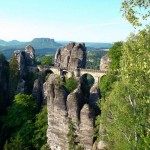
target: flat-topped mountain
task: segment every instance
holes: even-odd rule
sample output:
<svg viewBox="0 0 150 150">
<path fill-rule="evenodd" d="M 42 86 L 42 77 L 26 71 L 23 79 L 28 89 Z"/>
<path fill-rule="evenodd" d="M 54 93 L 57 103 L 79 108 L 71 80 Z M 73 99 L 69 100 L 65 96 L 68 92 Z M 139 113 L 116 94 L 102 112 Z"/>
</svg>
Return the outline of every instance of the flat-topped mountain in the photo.
<svg viewBox="0 0 150 150">
<path fill-rule="evenodd" d="M 55 53 L 56 49 L 61 46 L 62 46 L 62 45 L 56 42 L 55 41 L 54 39 L 46 38 L 35 38 L 31 41 L 27 42 L 21 42 L 16 40 L 8 41 L 0 40 L 0 53 L 3 53 L 7 58 L 8 59 L 10 58 L 12 54 L 15 49 L 23 50 L 26 45 L 32 45 L 35 49 L 37 55 L 44 55 L 48 53 Z"/>
<path fill-rule="evenodd" d="M 60 46 L 62 45 L 56 42 L 55 41 L 54 39 L 46 38 L 35 38 L 31 41 L 27 42 L 21 42 L 17 40 L 8 41 L 0 40 L 0 46 L 12 47 L 13 46 L 20 47 L 24 47 L 26 45 L 32 45 L 36 48 L 42 48 L 40 47 L 44 48 L 55 47 Z"/>
<path fill-rule="evenodd" d="M 55 41 L 54 39 L 46 38 L 35 38 L 30 42 L 29 43 L 29 44 L 36 48 L 48 48 L 55 47 L 59 47 L 62 45 L 56 42 Z"/>
</svg>

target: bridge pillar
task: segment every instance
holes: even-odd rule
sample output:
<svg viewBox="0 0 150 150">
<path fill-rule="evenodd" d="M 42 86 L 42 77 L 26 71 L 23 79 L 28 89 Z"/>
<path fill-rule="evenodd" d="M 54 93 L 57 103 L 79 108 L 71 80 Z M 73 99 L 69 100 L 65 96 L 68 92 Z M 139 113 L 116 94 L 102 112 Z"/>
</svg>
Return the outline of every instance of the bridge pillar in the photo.
<svg viewBox="0 0 150 150">
<path fill-rule="evenodd" d="M 100 78 L 98 77 L 94 77 L 95 82 L 96 83 L 94 84 L 99 86 L 99 82 Z"/>
</svg>

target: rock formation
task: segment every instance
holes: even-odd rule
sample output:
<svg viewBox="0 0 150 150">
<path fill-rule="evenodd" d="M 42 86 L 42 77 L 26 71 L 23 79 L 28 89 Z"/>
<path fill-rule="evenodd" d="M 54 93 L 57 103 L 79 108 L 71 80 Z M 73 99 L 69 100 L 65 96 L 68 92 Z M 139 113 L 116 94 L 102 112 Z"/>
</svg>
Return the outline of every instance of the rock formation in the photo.
<svg viewBox="0 0 150 150">
<path fill-rule="evenodd" d="M 40 111 L 43 100 L 43 81 L 40 75 L 38 78 L 38 80 L 37 78 L 34 82 L 32 93 L 32 96 L 36 101 L 38 107 L 38 111 Z"/>
<path fill-rule="evenodd" d="M 100 63 L 100 70 L 105 71 L 109 70 L 108 69 L 109 64 L 111 61 L 111 59 L 106 55 L 102 57 Z"/>
<path fill-rule="evenodd" d="M 20 79 L 18 83 L 17 88 L 16 94 L 21 93 L 23 94 L 27 92 L 26 91 L 25 80 L 21 79 Z"/>
<path fill-rule="evenodd" d="M 23 52 L 19 50 L 15 50 L 14 52 L 14 56 L 15 56 L 18 62 L 18 65 L 20 73 L 20 74 L 21 79 L 24 75 L 25 63 L 25 61 L 24 52 Z"/>
<path fill-rule="evenodd" d="M 34 48 L 30 45 L 25 47 L 25 52 L 24 50 L 25 54 L 25 60 L 27 65 L 30 66 L 28 65 L 33 65 L 35 60 L 35 52 Z"/>
<path fill-rule="evenodd" d="M 25 76 L 26 72 L 26 70 L 25 70 L 27 66 L 29 66 L 34 65 L 35 57 L 35 52 L 34 48 L 30 45 L 28 47 L 27 45 L 24 51 L 16 50 L 14 51 L 14 55 L 15 55 L 18 62 L 20 74 L 20 78 L 23 78 L 21 77 Z"/>
<path fill-rule="evenodd" d="M 69 44 L 63 47 L 58 49 L 55 55 L 55 66 L 56 66 L 63 69 L 63 68 L 70 69 L 80 68 L 84 68 L 86 64 L 86 48 L 84 43 L 78 43 L 80 44 L 74 43 L 69 43 Z"/>
<path fill-rule="evenodd" d="M 91 150 L 93 145 L 93 138 L 94 124 L 95 114 L 94 109 L 90 108 L 89 104 L 85 104 L 85 102 L 81 88 L 78 86 L 73 92 L 68 95 L 63 86 L 61 85 L 57 76 L 53 74 L 52 73 L 44 84 L 44 93 L 46 100 L 47 98 L 48 121 L 48 126 L 47 133 L 48 141 L 47 141 L 49 145 L 52 150 L 66 150 L 69 148 L 69 144 L 68 133 L 70 132 L 68 127 L 71 120 L 75 130 L 74 133 L 75 136 L 74 141 L 77 145 L 82 145 L 82 148 L 83 146 L 85 150 Z"/>
<path fill-rule="evenodd" d="M 51 74 L 47 81 L 44 85 L 44 92 L 47 99 L 48 118 L 48 126 L 47 133 L 48 141 L 47 141 L 49 145 L 52 150 L 59 150 L 59 149 L 63 150 L 67 150 L 68 148 L 68 140 L 67 136 L 68 132 L 68 122 L 67 113 L 66 102 L 67 94 L 63 87 L 59 85 L 59 83 L 56 76 L 53 74 Z"/>
<path fill-rule="evenodd" d="M 16 93 L 26 93 L 26 81 L 23 79 L 26 77 L 27 73 L 27 68 L 30 66 L 34 65 L 35 57 L 35 51 L 33 47 L 29 45 L 28 47 L 27 45 L 24 51 L 16 50 L 14 52 L 14 56 L 16 57 L 18 64 L 20 74 L 19 81 L 17 87 Z"/>
<path fill-rule="evenodd" d="M 93 109 L 89 107 L 91 106 L 87 105 L 89 104 L 85 104 L 82 109 L 81 111 L 80 118 L 80 122 L 79 129 L 80 127 L 79 135 L 80 143 L 85 146 L 83 147 L 87 150 L 91 150 L 93 145 L 93 135 L 94 127 L 95 113 Z"/>
</svg>

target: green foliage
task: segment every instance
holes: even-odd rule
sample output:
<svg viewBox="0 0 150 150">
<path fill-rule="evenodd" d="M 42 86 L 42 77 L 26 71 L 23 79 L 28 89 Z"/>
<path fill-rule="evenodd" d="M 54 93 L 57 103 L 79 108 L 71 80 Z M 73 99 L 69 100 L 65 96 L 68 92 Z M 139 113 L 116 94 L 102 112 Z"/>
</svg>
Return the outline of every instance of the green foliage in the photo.
<svg viewBox="0 0 150 150">
<path fill-rule="evenodd" d="M 18 139 L 22 140 L 21 141 L 20 146 L 29 147 L 31 147 L 33 141 L 28 139 L 32 139 L 34 129 L 34 125 L 33 123 L 35 114 L 37 109 L 35 101 L 32 98 L 32 96 L 23 94 L 19 94 L 17 95 L 16 95 L 12 105 L 13 106 L 9 106 L 7 111 L 7 115 L 2 118 L 3 124 L 4 122 L 3 127 L 7 129 L 11 138 L 8 144 L 6 145 L 11 146 L 12 144 L 17 145 L 18 145 Z M 19 139 L 18 137 L 19 135 Z M 15 142 L 16 140 L 16 144 Z M 14 148 L 15 150 L 15 147 Z"/>
<path fill-rule="evenodd" d="M 48 144 L 46 144 L 42 146 L 40 150 L 52 150 L 50 149 Z"/>
<path fill-rule="evenodd" d="M 148 0 L 123 0 L 122 4 L 122 8 L 121 9 L 123 13 L 123 15 L 132 25 L 137 26 L 141 26 L 143 24 L 143 20 L 148 20 L 150 16 L 150 13 L 149 9 L 150 5 L 150 1 Z M 149 24 L 149 23 L 150 22 L 146 23 Z"/>
<path fill-rule="evenodd" d="M 9 76 L 10 80 L 9 78 L 10 83 L 9 81 L 9 87 L 10 99 L 14 99 L 12 98 L 14 97 L 17 86 L 17 85 L 19 78 L 19 67 L 18 62 L 15 55 L 13 55 L 10 60 L 9 65 Z"/>
<path fill-rule="evenodd" d="M 47 116 L 47 108 L 45 105 L 40 112 L 36 115 L 35 127 L 33 139 L 33 144 L 36 149 L 40 149 L 40 148 L 44 150 L 44 148 L 46 149 L 47 146 L 46 145 L 47 140 L 46 133 L 48 125 Z"/>
<path fill-rule="evenodd" d="M 118 80 L 116 79 L 118 78 L 117 75 L 110 73 L 108 73 L 108 74 L 102 77 L 100 83 L 99 87 L 101 92 L 101 95 L 104 99 L 105 97 L 107 93 L 107 92 L 111 91 L 112 87 L 113 87 L 113 83 Z"/>
<path fill-rule="evenodd" d="M 15 138 L 11 138 L 9 144 L 7 140 L 4 146 L 4 150 L 18 150 L 25 149 L 24 144 L 23 146 L 23 141 L 20 136 L 21 135 L 17 135 Z"/>
<path fill-rule="evenodd" d="M 69 126 L 68 124 L 69 131 L 67 137 L 68 135 L 69 145 L 69 150 L 73 150 L 75 146 L 75 141 L 74 143 L 75 137 L 75 133 L 74 135 L 75 130 L 73 124 L 71 120 L 69 120 Z"/>
<path fill-rule="evenodd" d="M 46 55 L 43 57 L 42 58 L 41 64 L 44 65 L 52 65 L 52 56 L 48 55 Z"/>
<path fill-rule="evenodd" d="M 8 89 L 9 73 L 9 64 L 6 60 L 5 56 L 2 54 L 0 54 L 0 66 L 1 64 L 0 73 L 1 71 L 0 78 L 1 78 L 0 81 L 0 115 L 4 114 L 6 112 L 6 108 L 9 102 L 8 97 Z"/>
<path fill-rule="evenodd" d="M 63 84 L 65 87 L 69 92 L 73 92 L 77 87 L 78 83 L 75 79 L 71 78 L 67 78 L 69 79 L 66 79 L 65 83 Z"/>
<path fill-rule="evenodd" d="M 116 150 L 121 149 L 119 150 L 130 149 L 150 149 L 150 133 L 149 122 L 150 94 L 149 90 L 150 80 L 150 72 L 149 68 L 150 60 L 150 38 L 149 34 L 150 32 L 150 28 L 147 28 L 141 31 L 136 35 L 131 35 L 127 41 L 123 44 L 122 49 L 122 56 L 120 59 L 120 67 L 121 75 L 120 81 L 116 82 L 111 90 L 109 95 L 103 100 L 100 107 L 102 112 L 101 117 L 99 117 L 97 121 L 103 126 L 104 130 L 100 134 L 100 138 L 107 143 L 108 149 Z"/>
<path fill-rule="evenodd" d="M 0 62 L 5 62 L 6 61 L 6 57 L 2 54 L 0 54 Z"/>
<path fill-rule="evenodd" d="M 84 150 L 84 147 L 82 145 L 75 143 L 75 129 L 72 121 L 70 118 L 68 126 L 69 130 L 68 134 L 67 137 L 68 135 L 69 145 L 69 150 Z"/>
<path fill-rule="evenodd" d="M 19 94 L 15 96 L 15 99 L 12 105 L 13 106 L 8 107 L 7 114 L 8 115 L 3 118 L 4 124 L 4 125 L 10 128 L 18 128 L 16 127 L 20 128 L 20 126 L 21 126 L 28 121 L 32 120 L 35 114 L 36 110 L 36 104 L 34 100 L 33 101 L 32 96 L 23 94 Z"/>
<path fill-rule="evenodd" d="M 122 49 L 123 42 L 118 42 L 114 43 L 115 44 L 111 47 L 113 48 L 110 48 L 108 52 L 108 56 L 111 58 L 111 62 L 110 63 L 109 68 L 113 70 L 116 70 L 120 68 L 120 59 L 122 55 L 122 51 L 121 53 Z"/>
</svg>

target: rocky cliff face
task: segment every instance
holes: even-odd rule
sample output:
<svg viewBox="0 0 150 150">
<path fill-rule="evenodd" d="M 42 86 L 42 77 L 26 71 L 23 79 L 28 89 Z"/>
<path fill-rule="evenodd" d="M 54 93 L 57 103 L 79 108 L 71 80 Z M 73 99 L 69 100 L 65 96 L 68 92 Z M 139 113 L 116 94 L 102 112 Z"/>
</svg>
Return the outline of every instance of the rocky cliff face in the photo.
<svg viewBox="0 0 150 150">
<path fill-rule="evenodd" d="M 47 100 L 48 119 L 48 126 L 47 133 L 48 141 L 47 141 L 49 145 L 52 150 L 67 150 L 68 148 L 68 140 L 67 136 L 68 132 L 68 122 L 67 113 L 66 102 L 67 94 L 63 87 L 60 86 L 56 76 L 53 74 L 51 74 L 44 86 L 44 93 Z"/>
<path fill-rule="evenodd" d="M 109 70 L 108 69 L 109 64 L 111 61 L 111 59 L 106 55 L 102 57 L 100 63 L 100 70 L 105 71 Z"/>
<path fill-rule="evenodd" d="M 16 50 L 14 51 L 14 55 L 16 58 L 17 59 L 20 73 L 20 76 L 17 88 L 16 93 L 25 93 L 26 91 L 26 87 L 25 85 L 26 83 L 24 79 L 27 73 L 27 66 L 31 66 L 34 65 L 35 57 L 35 51 L 33 47 L 29 45 L 30 46 L 26 46 L 24 51 Z"/>
<path fill-rule="evenodd" d="M 71 120 L 74 128 L 74 134 L 75 136 L 74 141 L 77 145 L 81 145 L 86 150 L 91 150 L 93 145 L 93 137 L 94 125 L 95 113 L 94 109 L 89 106 L 89 104 L 86 104 L 84 98 L 83 93 L 79 85 L 72 93 L 68 94 L 67 93 L 64 88 L 60 83 L 57 76 L 53 74 L 51 74 L 48 79 L 44 84 L 44 93 L 46 100 L 47 98 L 48 121 L 48 126 L 47 133 L 48 141 L 47 141 L 49 145 L 52 150 L 68 150 L 69 146 L 68 132 L 69 133 L 70 132 L 68 127 Z"/>
<path fill-rule="evenodd" d="M 20 74 L 21 79 L 26 73 L 26 70 L 25 70 L 27 66 L 29 66 L 34 65 L 35 57 L 35 51 L 33 47 L 29 45 L 30 46 L 26 46 L 24 51 L 16 50 L 14 51 L 14 55 L 15 55 L 18 62 Z"/>
<path fill-rule="evenodd" d="M 25 47 L 25 52 L 24 50 L 25 54 L 25 59 L 26 65 L 30 66 L 28 65 L 34 65 L 35 57 L 35 52 L 34 48 L 30 45 Z"/>
<path fill-rule="evenodd" d="M 55 66 L 56 66 L 60 68 L 74 69 L 77 68 L 84 68 L 86 64 L 86 48 L 84 43 L 78 43 L 80 44 L 74 43 L 69 43 L 69 44 L 63 47 L 58 49 L 55 55 Z"/>
</svg>

